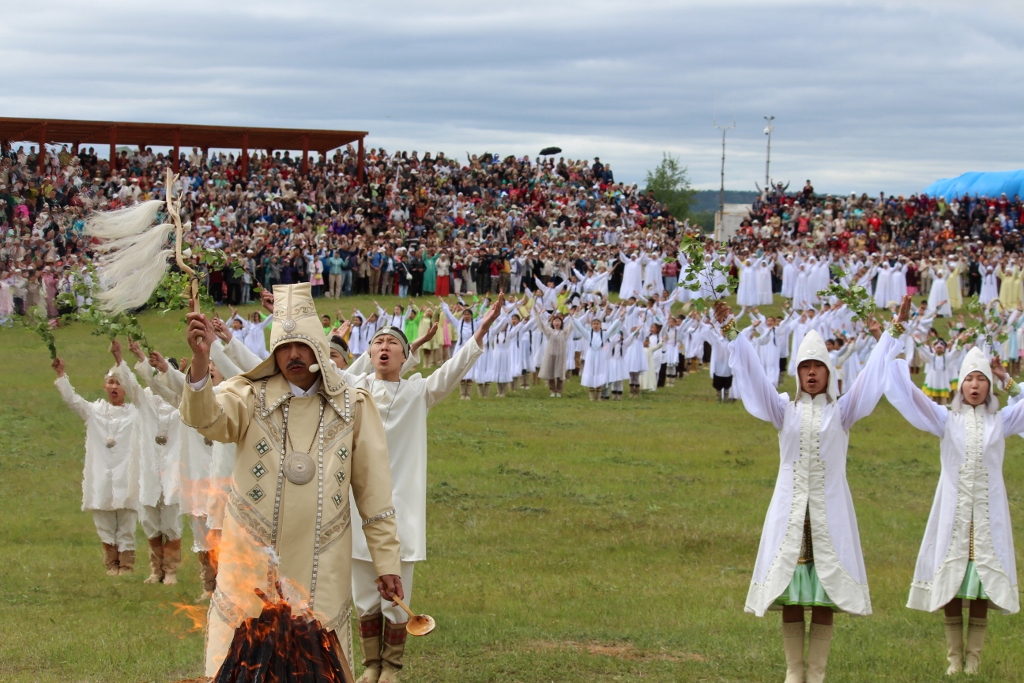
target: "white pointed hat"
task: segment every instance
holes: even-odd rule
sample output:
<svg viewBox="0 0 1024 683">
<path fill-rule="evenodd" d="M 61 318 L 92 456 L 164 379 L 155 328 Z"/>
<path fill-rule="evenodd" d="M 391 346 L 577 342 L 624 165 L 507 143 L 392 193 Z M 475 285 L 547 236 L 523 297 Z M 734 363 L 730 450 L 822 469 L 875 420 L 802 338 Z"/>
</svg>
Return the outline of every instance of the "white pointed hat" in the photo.
<svg viewBox="0 0 1024 683">
<path fill-rule="evenodd" d="M 975 346 L 968 351 L 963 360 L 960 368 L 959 377 L 959 384 L 962 385 L 969 374 L 976 371 L 981 373 L 988 379 L 991 387 L 993 381 L 993 377 L 991 369 L 989 357 L 979 348 Z"/>
<path fill-rule="evenodd" d="M 798 369 L 802 362 L 810 360 L 820 361 L 828 368 L 829 376 L 826 391 L 829 400 L 836 401 L 839 395 L 837 375 L 823 338 L 815 329 L 806 333 L 799 347 L 796 360 Z M 802 390 L 798 385 L 797 390 L 797 399 L 802 394 Z"/>
<path fill-rule="evenodd" d="M 295 342 L 304 343 L 314 351 L 325 392 L 331 396 L 339 395 L 345 388 L 345 381 L 330 362 L 330 348 L 314 303 L 309 282 L 292 285 L 274 285 L 274 315 L 270 336 L 270 356 L 243 376 L 250 380 L 263 379 L 279 372 L 275 361 L 274 352 L 279 345 Z"/>
</svg>

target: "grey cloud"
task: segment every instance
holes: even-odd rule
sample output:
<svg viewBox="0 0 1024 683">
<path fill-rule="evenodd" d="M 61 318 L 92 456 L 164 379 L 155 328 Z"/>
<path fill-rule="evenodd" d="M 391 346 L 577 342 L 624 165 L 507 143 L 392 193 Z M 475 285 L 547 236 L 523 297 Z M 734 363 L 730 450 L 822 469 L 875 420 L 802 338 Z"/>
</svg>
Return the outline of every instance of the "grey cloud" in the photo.
<svg viewBox="0 0 1024 683">
<path fill-rule="evenodd" d="M 975 8 L 955 3 L 720 3 L 716 2 L 606 3 L 521 2 L 512 8 L 463 2 L 307 3 L 188 3 L 172 14 L 133 3 L 57 3 L 40 13 L 16 15 L 0 29 L 0 60 L 33 67 L 14 70 L 8 81 L 7 114 L 232 124 L 334 127 L 371 130 L 370 146 L 466 149 L 534 154 L 544 144 L 560 144 L 570 156 L 602 156 L 623 180 L 640 181 L 666 149 L 679 153 L 699 187 L 717 187 L 721 140 L 711 118 L 738 122 L 728 139 L 727 186 L 747 189 L 764 176 L 763 114 L 776 114 L 772 174 L 800 182 L 810 176 L 819 189 L 913 192 L 937 177 L 980 168 L 1006 168 L 1018 163 L 1013 144 L 1020 137 L 1021 79 L 1013 65 L 1021 64 L 1024 14 L 1013 2 Z"/>
</svg>

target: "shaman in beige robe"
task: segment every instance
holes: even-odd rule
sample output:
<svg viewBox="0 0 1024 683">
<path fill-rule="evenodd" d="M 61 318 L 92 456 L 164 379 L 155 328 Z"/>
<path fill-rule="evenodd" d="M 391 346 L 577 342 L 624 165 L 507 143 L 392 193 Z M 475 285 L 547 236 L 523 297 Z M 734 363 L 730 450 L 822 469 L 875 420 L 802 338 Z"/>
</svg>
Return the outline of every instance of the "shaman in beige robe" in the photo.
<svg viewBox="0 0 1024 683">
<path fill-rule="evenodd" d="M 335 630 L 350 660 L 351 565 L 350 490 L 358 507 L 357 523 L 362 527 L 378 575 L 400 574 L 400 555 L 385 434 L 377 408 L 366 391 L 349 388 L 332 397 L 322 390 L 309 397 L 295 397 L 280 372 L 263 379 L 251 380 L 241 376 L 225 381 L 215 395 L 208 380 L 201 389 L 185 388 L 180 409 L 182 421 L 212 440 L 237 444 L 237 453 L 224 523 L 217 588 L 211 600 L 206 653 L 206 676 L 215 676 L 225 656 L 235 629 L 245 618 L 258 616 L 263 605 L 254 588 L 275 597 L 274 580 L 285 576 L 302 591 L 325 628 Z M 308 451 L 316 466 L 316 473 L 310 482 L 300 485 L 290 482 L 283 474 L 284 455 L 292 450 Z M 289 445 L 284 428 L 292 437 Z"/>
</svg>

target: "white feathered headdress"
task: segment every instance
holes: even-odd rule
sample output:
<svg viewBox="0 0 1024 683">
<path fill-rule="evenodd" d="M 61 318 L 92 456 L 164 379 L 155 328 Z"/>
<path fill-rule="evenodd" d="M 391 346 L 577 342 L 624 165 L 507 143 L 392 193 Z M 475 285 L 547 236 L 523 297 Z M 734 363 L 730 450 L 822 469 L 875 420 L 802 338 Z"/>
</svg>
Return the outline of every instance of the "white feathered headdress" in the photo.
<svg viewBox="0 0 1024 683">
<path fill-rule="evenodd" d="M 184 229 L 180 219 L 181 196 L 170 201 L 151 200 L 132 207 L 93 215 L 86 224 L 85 233 L 100 240 L 97 250 L 100 254 L 98 261 L 102 286 L 97 298 L 102 309 L 114 314 L 137 308 L 146 303 L 168 270 L 170 256 L 175 255 L 179 268 L 192 277 L 191 294 L 194 300 L 198 293 L 198 283 L 195 279 L 195 272 L 183 261 L 181 246 Z M 165 207 L 170 221 L 153 226 L 158 214 Z M 168 169 L 165 190 L 169 193 L 177 177 Z M 175 232 L 175 243 L 173 249 L 168 242 L 171 232 Z"/>
<path fill-rule="evenodd" d="M 131 207 L 107 212 L 94 213 L 86 223 L 85 234 L 101 240 L 97 248 L 99 254 L 98 265 L 103 286 L 97 298 L 102 309 L 111 313 L 118 313 L 140 307 L 146 303 L 169 268 L 169 258 L 175 253 L 168 239 L 176 226 L 170 223 L 153 224 L 164 205 L 163 200 L 151 200 Z"/>
</svg>

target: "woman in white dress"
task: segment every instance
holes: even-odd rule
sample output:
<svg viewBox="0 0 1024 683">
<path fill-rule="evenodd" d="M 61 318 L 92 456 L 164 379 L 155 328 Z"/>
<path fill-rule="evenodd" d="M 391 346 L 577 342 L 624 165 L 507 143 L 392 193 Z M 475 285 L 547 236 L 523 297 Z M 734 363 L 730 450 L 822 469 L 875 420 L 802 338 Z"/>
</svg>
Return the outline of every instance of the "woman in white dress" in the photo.
<svg viewBox="0 0 1024 683">
<path fill-rule="evenodd" d="M 990 302 L 998 298 L 998 283 L 996 275 L 996 268 L 985 259 L 979 265 L 979 269 L 982 279 L 982 284 L 979 296 L 979 300 L 982 305 L 987 307 Z"/>
<path fill-rule="evenodd" d="M 942 266 L 929 269 L 932 276 L 932 282 L 928 300 L 928 307 L 935 312 L 938 317 L 949 317 L 953 314 L 949 301 L 949 290 L 947 284 L 948 271 Z"/>
<path fill-rule="evenodd" d="M 601 321 L 595 317 L 591 319 L 588 327 L 575 318 L 570 317 L 570 321 L 573 326 L 582 337 L 585 347 L 583 369 L 581 376 L 581 385 L 588 388 L 591 401 L 596 401 L 602 387 L 610 381 L 610 340 L 619 332 L 619 321 L 612 322 L 609 328 L 605 330 Z"/>
<path fill-rule="evenodd" d="M 855 422 L 871 413 L 884 391 L 887 365 L 903 347 L 890 333 L 883 335 L 876 320 L 868 328 L 880 340 L 857 379 L 844 395 L 839 397 L 837 376 L 823 339 L 815 330 L 807 333 L 797 352 L 798 391 L 794 400 L 776 390 L 767 377 L 753 346 L 728 323 L 719 332 L 729 338 L 729 363 L 737 380 L 735 385 L 747 411 L 778 429 L 781 463 L 774 494 L 766 518 L 745 610 L 762 617 L 768 609 L 781 609 L 788 683 L 821 683 L 824 679 L 833 629 L 833 611 L 867 616 L 872 611 L 852 496 L 845 476 L 849 431 Z M 804 658 L 804 610 L 812 611 L 808 653 Z M 895 328 L 909 317 L 910 298 L 904 299 Z M 728 306 L 720 306 L 715 313 L 720 323 L 729 316 Z"/>
<path fill-rule="evenodd" d="M 901 360 L 891 365 L 885 396 L 913 427 L 940 437 L 940 478 L 917 562 L 907 607 L 932 613 L 944 609 L 949 676 L 959 672 L 978 673 L 990 605 L 1008 615 L 1019 611 L 1019 595 L 1009 506 L 1002 471 L 1006 437 L 1024 434 L 1024 403 L 1012 398 L 1008 407 L 1001 410 L 994 394 L 993 374 L 1006 384 L 1009 394 L 1019 397 L 1020 387 L 1011 380 L 997 358 L 990 360 L 979 348 L 972 348 L 966 355 L 959 371 L 959 387 L 950 408 L 934 404 L 912 383 L 906 362 Z M 965 646 L 963 630 L 963 602 L 970 601 L 970 613 Z"/>
</svg>

